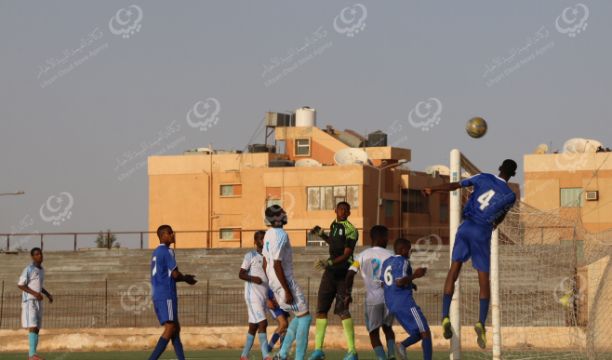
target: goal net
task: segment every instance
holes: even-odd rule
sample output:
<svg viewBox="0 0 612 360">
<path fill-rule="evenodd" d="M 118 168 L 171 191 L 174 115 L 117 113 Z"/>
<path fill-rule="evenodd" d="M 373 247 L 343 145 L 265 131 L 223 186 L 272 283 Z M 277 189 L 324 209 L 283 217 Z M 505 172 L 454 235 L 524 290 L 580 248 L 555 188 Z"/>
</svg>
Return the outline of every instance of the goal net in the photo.
<svg viewBox="0 0 612 360">
<path fill-rule="evenodd" d="M 491 282 L 491 306 L 487 322 L 487 348 L 483 350 L 477 347 L 473 325 L 478 321 L 479 307 L 479 287 L 476 272 L 471 270 L 471 264 L 466 264 L 458 281 L 458 285 L 451 309 L 451 319 L 455 335 L 451 343 L 451 359 L 612 359 L 612 318 L 610 310 L 612 303 L 612 232 L 593 234 L 586 232 L 581 224 L 580 207 L 541 211 L 518 200 L 492 237 Z M 451 155 L 451 182 L 481 172 L 464 156 L 454 149 Z M 451 194 L 451 242 L 460 220 L 460 209 L 469 195 L 469 190 L 463 189 Z"/>
</svg>

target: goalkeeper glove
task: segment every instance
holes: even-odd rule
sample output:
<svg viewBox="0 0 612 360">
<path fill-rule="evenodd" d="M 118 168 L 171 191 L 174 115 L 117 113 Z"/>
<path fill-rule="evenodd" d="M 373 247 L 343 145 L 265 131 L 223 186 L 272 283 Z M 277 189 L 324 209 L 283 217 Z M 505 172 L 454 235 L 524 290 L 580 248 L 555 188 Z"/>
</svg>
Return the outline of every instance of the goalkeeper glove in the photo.
<svg viewBox="0 0 612 360">
<path fill-rule="evenodd" d="M 320 259 L 315 262 L 314 266 L 317 270 L 321 270 L 322 271 L 332 266 L 333 265 L 333 261 L 330 259 L 324 260 L 326 259 Z"/>
</svg>

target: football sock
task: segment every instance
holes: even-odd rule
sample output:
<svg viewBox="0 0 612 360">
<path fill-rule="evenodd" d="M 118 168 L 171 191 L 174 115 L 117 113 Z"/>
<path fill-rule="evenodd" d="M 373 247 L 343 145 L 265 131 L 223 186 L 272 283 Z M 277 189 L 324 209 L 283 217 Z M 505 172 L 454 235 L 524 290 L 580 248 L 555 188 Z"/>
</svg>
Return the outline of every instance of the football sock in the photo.
<svg viewBox="0 0 612 360">
<path fill-rule="evenodd" d="M 432 341 L 431 337 L 427 337 L 429 338 L 424 338 L 422 341 L 423 359 L 426 360 L 432 360 L 432 352 L 433 354 L 432 345 Z"/>
<path fill-rule="evenodd" d="M 479 320 L 483 325 L 484 326 L 486 322 L 487 317 L 489 308 L 489 299 L 480 299 L 480 303 Z"/>
<path fill-rule="evenodd" d="M 39 335 L 38 334 L 34 332 L 30 332 L 29 335 L 29 355 L 30 357 L 34 356 L 37 352 L 38 339 Z"/>
<path fill-rule="evenodd" d="M 295 359 L 304 359 L 307 350 L 308 344 L 308 339 L 310 324 L 311 324 L 312 316 L 309 314 L 295 320 L 298 320 L 298 324 L 296 336 L 296 352 Z"/>
<path fill-rule="evenodd" d="M 279 339 L 280 339 L 280 335 L 279 334 L 275 332 L 272 336 L 270 340 L 269 341 L 268 348 L 270 352 L 274 347 L 274 346 Z"/>
<path fill-rule="evenodd" d="M 443 297 L 443 303 L 442 318 L 448 317 L 452 300 L 452 295 L 448 294 L 444 294 Z"/>
<path fill-rule="evenodd" d="M 254 341 L 254 335 L 247 333 L 246 340 L 241 356 L 245 357 L 248 356 L 249 353 L 253 345 Z"/>
<path fill-rule="evenodd" d="M 172 342 L 174 349 L 176 355 L 178 360 L 185 360 L 185 357 L 182 343 L 179 335 L 177 334 L 173 339 L 172 337 Z"/>
<path fill-rule="evenodd" d="M 342 324 L 347 343 L 348 351 L 349 352 L 356 352 L 355 347 L 355 341 L 354 326 L 353 319 L 349 318 L 347 319 L 342 320 Z"/>
<path fill-rule="evenodd" d="M 416 332 L 409 334 L 409 337 L 402 341 L 401 344 L 403 346 L 406 348 L 416 343 L 421 340 L 421 336 L 420 333 Z"/>
<path fill-rule="evenodd" d="M 387 353 L 389 358 L 394 357 L 395 357 L 395 339 L 388 339 L 387 342 Z"/>
<path fill-rule="evenodd" d="M 262 333 L 258 333 L 258 337 L 260 344 L 261 351 L 262 353 L 262 357 L 265 358 L 267 357 L 269 353 L 268 346 L 267 336 L 266 332 L 260 332 Z"/>
<path fill-rule="evenodd" d="M 321 319 L 317 318 L 315 322 L 316 324 L 315 345 L 315 349 L 320 350 L 324 347 L 323 346 L 328 320 L 326 319 Z"/>
<path fill-rule="evenodd" d="M 298 325 L 298 318 L 294 318 L 290 323 L 288 328 L 284 339 L 282 343 L 281 349 L 279 354 L 281 358 L 287 358 L 290 349 L 295 339 Z"/>
<path fill-rule="evenodd" d="M 383 347 L 382 346 L 378 346 L 374 348 L 375 355 L 376 353 L 377 360 L 386 360 L 387 358 Z"/>
<path fill-rule="evenodd" d="M 162 337 L 160 337 L 156 346 L 154 350 L 149 359 L 150 360 L 155 360 L 159 359 L 159 358 L 165 350 L 168 344 L 169 340 Z"/>
</svg>

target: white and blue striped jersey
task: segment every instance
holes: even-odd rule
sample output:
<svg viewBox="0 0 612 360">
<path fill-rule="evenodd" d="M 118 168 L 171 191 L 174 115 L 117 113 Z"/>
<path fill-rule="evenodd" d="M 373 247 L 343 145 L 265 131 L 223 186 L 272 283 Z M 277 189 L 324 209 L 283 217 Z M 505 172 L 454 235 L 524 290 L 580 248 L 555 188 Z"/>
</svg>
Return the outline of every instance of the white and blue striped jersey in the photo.
<svg viewBox="0 0 612 360">
<path fill-rule="evenodd" d="M 32 263 L 25 268 L 22 272 L 18 281 L 18 285 L 22 286 L 26 286 L 32 290 L 36 292 L 41 293 L 43 288 L 44 278 L 45 271 L 42 267 L 38 267 Z M 22 302 L 25 302 L 29 300 L 37 300 L 33 295 L 23 291 L 22 298 Z"/>
<path fill-rule="evenodd" d="M 269 228 L 266 232 L 264 238 L 263 257 L 265 257 L 267 262 L 266 274 L 270 280 L 276 279 L 276 277 L 273 266 L 275 260 L 281 260 L 285 277 L 288 283 L 293 280 L 293 269 L 292 250 L 288 235 L 282 228 Z"/>
<path fill-rule="evenodd" d="M 247 271 L 250 276 L 258 277 L 264 282 L 261 284 L 257 284 L 249 281 L 245 282 L 245 299 L 249 300 L 250 299 L 266 299 L 268 290 L 267 281 L 267 277 L 263 269 L 263 256 L 254 250 L 245 254 L 241 267 L 243 269 Z"/>
<path fill-rule="evenodd" d="M 389 257 L 393 256 L 393 253 L 385 248 L 374 246 L 363 251 L 357 255 L 349 270 L 359 272 L 364 280 L 367 289 L 366 302 L 369 305 L 376 305 L 384 303 L 384 292 L 380 278 L 382 270 L 382 265 Z"/>
</svg>

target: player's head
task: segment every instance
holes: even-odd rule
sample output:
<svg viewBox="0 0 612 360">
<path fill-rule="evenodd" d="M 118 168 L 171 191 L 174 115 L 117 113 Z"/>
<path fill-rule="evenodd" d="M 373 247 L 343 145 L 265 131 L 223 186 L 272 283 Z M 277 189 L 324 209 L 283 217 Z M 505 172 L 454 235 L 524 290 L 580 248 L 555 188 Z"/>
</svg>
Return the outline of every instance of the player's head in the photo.
<svg viewBox="0 0 612 360">
<path fill-rule="evenodd" d="M 43 256 L 42 249 L 37 247 L 33 248 L 32 248 L 30 252 L 33 262 L 37 264 L 41 264 L 43 261 Z"/>
<path fill-rule="evenodd" d="M 374 225 L 370 230 L 370 236 L 373 246 L 378 246 L 386 249 L 388 242 L 388 236 L 389 232 L 387 227 L 383 225 Z"/>
<path fill-rule="evenodd" d="M 517 164 L 514 160 L 510 159 L 505 159 L 499 168 L 500 173 L 499 176 L 507 180 L 516 175 Z"/>
<path fill-rule="evenodd" d="M 254 243 L 257 249 L 260 250 L 263 248 L 263 240 L 265 235 L 265 231 L 261 230 L 259 230 L 254 233 Z"/>
<path fill-rule="evenodd" d="M 164 224 L 164 225 L 159 226 L 157 230 L 157 235 L 160 241 L 160 243 L 165 243 L 163 244 L 169 245 L 175 242 L 175 234 L 173 231 L 172 227 L 169 225 Z"/>
<path fill-rule="evenodd" d="M 287 214 L 281 206 L 275 204 L 268 207 L 265 211 L 265 215 L 266 223 L 275 228 L 282 228 L 287 222 Z"/>
<path fill-rule="evenodd" d="M 349 203 L 345 201 L 340 201 L 342 202 L 337 203 L 336 207 L 335 212 L 339 221 L 345 221 L 350 215 L 350 205 Z"/>
<path fill-rule="evenodd" d="M 409 240 L 405 238 L 399 238 L 395 240 L 394 247 L 395 254 L 398 255 L 408 258 L 410 257 L 411 249 L 411 244 Z"/>
</svg>

